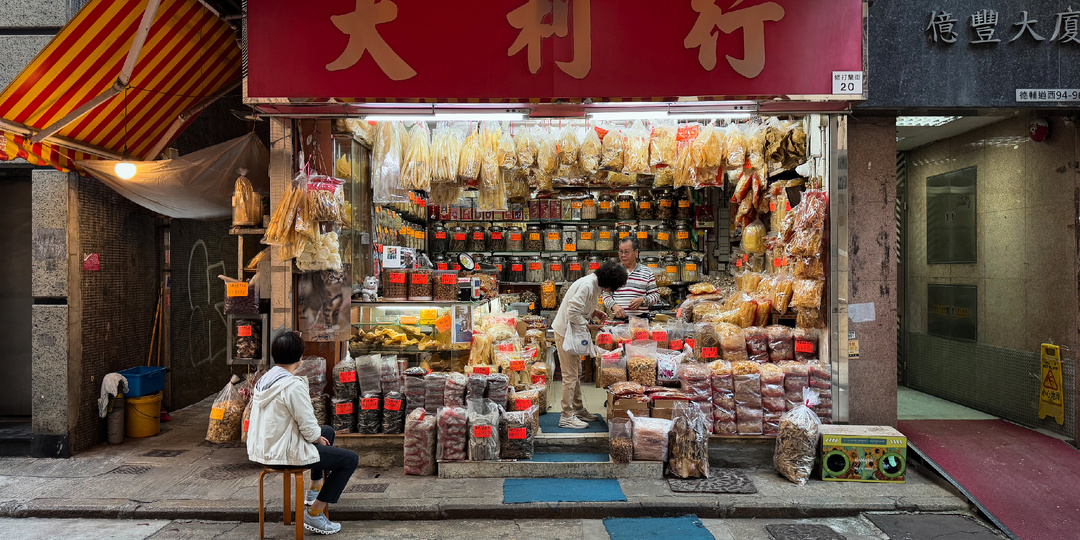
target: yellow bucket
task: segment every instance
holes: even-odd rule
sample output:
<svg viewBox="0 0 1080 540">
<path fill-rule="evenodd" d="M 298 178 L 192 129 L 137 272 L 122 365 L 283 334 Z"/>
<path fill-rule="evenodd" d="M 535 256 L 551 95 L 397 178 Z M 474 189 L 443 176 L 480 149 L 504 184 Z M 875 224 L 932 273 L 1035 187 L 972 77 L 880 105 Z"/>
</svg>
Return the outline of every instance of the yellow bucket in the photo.
<svg viewBox="0 0 1080 540">
<path fill-rule="evenodd" d="M 125 433 L 127 437 L 136 438 L 150 437 L 156 435 L 160 432 L 160 418 L 162 391 L 143 397 L 127 397 L 125 407 Z"/>
</svg>

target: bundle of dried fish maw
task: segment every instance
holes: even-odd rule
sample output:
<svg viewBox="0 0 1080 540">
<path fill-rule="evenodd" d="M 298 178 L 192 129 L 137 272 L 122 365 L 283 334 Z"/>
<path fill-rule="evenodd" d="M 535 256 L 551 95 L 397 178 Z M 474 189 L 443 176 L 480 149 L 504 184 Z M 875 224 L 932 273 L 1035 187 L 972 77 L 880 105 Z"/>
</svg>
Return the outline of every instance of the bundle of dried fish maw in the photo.
<svg viewBox="0 0 1080 540">
<path fill-rule="evenodd" d="M 458 180 L 462 182 L 467 186 L 475 186 L 478 180 L 481 171 L 482 161 L 482 151 L 480 134 L 476 131 L 475 127 L 470 125 L 467 135 L 462 145 L 459 159 Z"/>
<path fill-rule="evenodd" d="M 582 170 L 589 174 L 593 174 L 599 171 L 602 148 L 602 143 L 595 129 L 588 128 L 579 150 L 579 163 Z"/>
<path fill-rule="evenodd" d="M 446 183 L 452 183 L 457 181 L 461 151 L 465 136 L 464 128 L 447 123 L 440 123 L 432 134 L 432 180 L 433 184 Z"/>
<path fill-rule="evenodd" d="M 537 155 L 537 145 L 535 132 L 533 128 L 526 126 L 521 126 L 514 135 L 514 141 L 516 150 L 518 165 L 523 168 L 531 167 L 535 164 Z"/>
<path fill-rule="evenodd" d="M 558 169 L 558 154 L 556 146 L 556 133 L 552 130 L 548 129 L 541 132 L 538 142 L 537 161 L 538 171 L 551 175 L 555 174 Z"/>
<path fill-rule="evenodd" d="M 512 137 L 508 129 L 503 129 L 498 145 L 497 158 L 500 167 L 507 169 L 511 169 L 517 166 L 517 158 L 515 145 Z"/>
<path fill-rule="evenodd" d="M 418 122 L 409 130 L 409 139 L 405 152 L 402 171 L 402 186 L 410 190 L 429 191 L 431 182 L 430 156 L 430 134 L 425 123 Z"/>
<path fill-rule="evenodd" d="M 633 123 L 631 127 L 626 133 L 623 158 L 623 167 L 622 172 L 626 174 L 646 174 L 650 172 L 649 159 L 649 134 L 642 121 L 638 120 Z"/>
<path fill-rule="evenodd" d="M 650 139 L 650 149 L 649 154 L 651 167 L 658 167 L 673 166 L 676 161 L 676 126 L 672 124 L 658 124 L 652 127 Z"/>
<path fill-rule="evenodd" d="M 625 136 L 621 128 L 614 127 L 601 134 L 602 138 L 602 156 L 600 164 L 601 168 L 605 170 L 616 171 L 622 170 L 624 161 L 624 155 Z M 602 128 L 594 128 L 599 130 Z"/>
<path fill-rule="evenodd" d="M 739 124 L 733 124 L 726 127 L 723 132 L 722 146 L 727 150 L 727 157 L 725 167 L 728 170 L 738 170 L 744 167 L 746 159 L 746 147 L 747 143 L 746 136 Z"/>
<path fill-rule="evenodd" d="M 573 126 L 568 126 L 562 129 L 557 145 L 557 149 L 560 165 L 572 165 L 577 163 L 580 143 L 578 137 L 577 131 Z"/>
</svg>

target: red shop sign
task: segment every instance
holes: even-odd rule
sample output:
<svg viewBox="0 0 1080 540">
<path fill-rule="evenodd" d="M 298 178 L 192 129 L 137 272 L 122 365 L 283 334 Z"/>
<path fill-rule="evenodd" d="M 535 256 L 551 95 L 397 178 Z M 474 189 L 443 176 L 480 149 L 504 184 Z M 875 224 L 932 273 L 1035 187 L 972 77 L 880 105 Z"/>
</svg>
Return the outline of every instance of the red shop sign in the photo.
<svg viewBox="0 0 1080 540">
<path fill-rule="evenodd" d="M 248 6 L 248 63 L 247 97 L 257 101 L 269 98 L 358 98 L 407 100 L 426 97 L 442 101 L 473 98 L 498 101 L 635 98 L 671 100 L 676 96 L 832 95 L 833 71 L 863 71 L 863 2 L 859 0 L 749 0 L 738 2 L 683 2 L 567 0 L 510 0 L 501 3 L 424 0 L 334 0 L 306 3 L 302 10 L 289 0 L 261 0 Z"/>
</svg>

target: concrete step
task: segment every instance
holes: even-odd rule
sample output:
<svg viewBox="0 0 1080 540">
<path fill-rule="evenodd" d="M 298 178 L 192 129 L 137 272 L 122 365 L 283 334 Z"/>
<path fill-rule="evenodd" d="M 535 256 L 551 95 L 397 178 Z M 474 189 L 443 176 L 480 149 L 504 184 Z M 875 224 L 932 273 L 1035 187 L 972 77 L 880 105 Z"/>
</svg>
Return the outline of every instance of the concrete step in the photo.
<svg viewBox="0 0 1080 540">
<path fill-rule="evenodd" d="M 440 462 L 438 468 L 438 477 L 446 479 L 486 478 L 569 478 L 588 479 L 611 478 L 662 478 L 664 464 L 660 462 L 645 462 L 617 463 L 608 461 L 584 461 L 524 460 L 508 461 L 460 462 Z M 545 456 L 551 460 L 559 454 Z M 607 458 L 603 453 L 596 458 Z"/>
</svg>

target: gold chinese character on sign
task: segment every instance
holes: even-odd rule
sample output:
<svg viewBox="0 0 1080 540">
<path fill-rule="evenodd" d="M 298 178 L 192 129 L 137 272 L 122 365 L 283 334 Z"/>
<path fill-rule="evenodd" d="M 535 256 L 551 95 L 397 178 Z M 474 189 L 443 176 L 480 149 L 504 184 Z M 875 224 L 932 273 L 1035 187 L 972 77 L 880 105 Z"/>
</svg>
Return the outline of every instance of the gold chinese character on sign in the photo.
<svg viewBox="0 0 1080 540">
<path fill-rule="evenodd" d="M 541 67 L 541 41 L 554 35 L 560 38 L 568 37 L 570 28 L 570 4 L 573 3 L 573 47 L 574 55 L 572 61 L 556 61 L 556 65 L 565 73 L 577 79 L 584 79 L 591 70 L 591 9 L 590 0 L 530 0 L 509 13 L 507 19 L 511 26 L 521 31 L 506 53 L 512 57 L 527 48 L 528 65 L 531 73 L 536 74 Z M 551 23 L 544 22 L 550 14 Z"/>
<path fill-rule="evenodd" d="M 742 28 L 744 53 L 743 59 L 726 55 L 726 59 L 735 71 L 747 78 L 758 77 L 765 65 L 765 21 L 778 22 L 786 15 L 783 7 L 774 2 L 770 2 L 734 10 L 743 0 L 734 1 L 726 14 L 713 0 L 691 0 L 691 6 L 699 15 L 693 27 L 684 40 L 684 47 L 688 49 L 698 48 L 699 63 L 707 70 L 711 71 L 716 67 L 718 35 L 714 27 L 728 35 Z"/>
<path fill-rule="evenodd" d="M 345 49 L 337 59 L 326 65 L 328 71 L 337 71 L 347 69 L 355 65 L 367 52 L 386 75 L 396 81 L 408 79 L 417 74 L 389 45 L 379 33 L 376 25 L 392 21 L 397 18 L 397 5 L 389 0 L 356 0 L 356 9 L 351 13 L 331 16 L 331 20 L 336 27 L 350 37 Z"/>
</svg>

